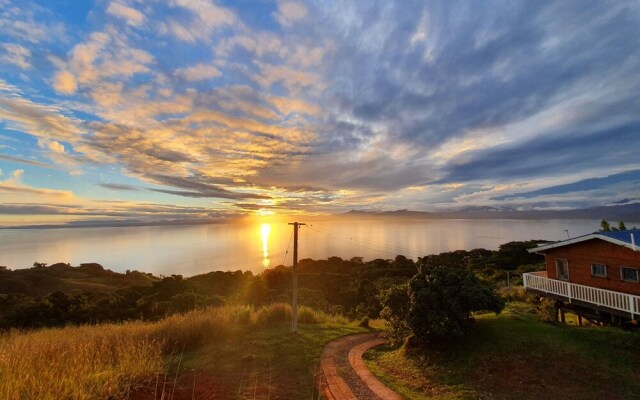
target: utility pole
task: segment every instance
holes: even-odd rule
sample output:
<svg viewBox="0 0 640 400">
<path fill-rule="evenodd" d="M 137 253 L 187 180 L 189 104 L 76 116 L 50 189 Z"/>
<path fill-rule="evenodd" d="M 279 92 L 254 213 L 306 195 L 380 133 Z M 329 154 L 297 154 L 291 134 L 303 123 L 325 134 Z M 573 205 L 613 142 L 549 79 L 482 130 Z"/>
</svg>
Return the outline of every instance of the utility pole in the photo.
<svg viewBox="0 0 640 400">
<path fill-rule="evenodd" d="M 510 296 L 511 292 L 510 287 L 510 274 L 508 270 L 507 272 L 507 286 L 508 290 L 507 291 L 508 301 L 506 302 L 510 303 Z"/>
<path fill-rule="evenodd" d="M 297 303 L 298 285 L 298 273 L 297 269 L 298 257 L 298 231 L 300 226 L 305 226 L 305 223 L 293 222 L 288 225 L 293 225 L 294 229 L 294 242 L 293 265 L 293 277 L 292 282 L 293 286 L 292 295 L 292 332 L 295 333 L 297 332 L 298 305 Z"/>
</svg>

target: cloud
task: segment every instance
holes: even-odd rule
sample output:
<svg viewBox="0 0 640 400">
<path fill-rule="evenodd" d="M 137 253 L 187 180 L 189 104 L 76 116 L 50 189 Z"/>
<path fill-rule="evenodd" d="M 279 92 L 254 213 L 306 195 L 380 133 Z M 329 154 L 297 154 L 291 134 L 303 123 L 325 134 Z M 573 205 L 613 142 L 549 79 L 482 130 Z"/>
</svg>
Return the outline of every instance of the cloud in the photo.
<svg viewBox="0 0 640 400">
<path fill-rule="evenodd" d="M 198 41 L 209 42 L 214 31 L 220 28 L 233 25 L 236 21 L 236 17 L 235 13 L 224 7 L 219 6 L 208 0 L 172 0 L 168 3 L 173 7 L 178 8 L 188 11 L 188 16 L 184 18 L 173 17 L 169 17 L 166 21 L 159 24 L 159 32 L 162 34 L 170 34 L 184 42 L 193 43 Z"/>
<path fill-rule="evenodd" d="M 106 11 L 107 13 L 123 19 L 130 25 L 139 26 L 143 24 L 145 17 L 143 13 L 131 7 L 121 4 L 117 2 L 111 2 Z"/>
<path fill-rule="evenodd" d="M 126 184 L 108 183 L 102 183 L 97 186 L 112 190 L 123 191 L 141 191 L 141 189 L 137 187 L 130 185 Z"/>
<path fill-rule="evenodd" d="M 158 174 L 147 176 L 152 180 L 160 184 L 181 188 L 186 190 L 161 189 L 149 188 L 148 190 L 169 194 L 187 197 L 200 198 L 239 199 L 266 199 L 270 197 L 254 193 L 246 193 L 227 190 L 215 184 L 209 182 L 208 177 L 191 177 L 187 178 L 165 175 Z"/>
<path fill-rule="evenodd" d="M 56 167 L 52 165 L 40 162 L 39 161 L 29 160 L 17 157 L 7 155 L 3 154 L 0 154 L 0 160 L 4 160 L 29 165 L 41 167 L 51 169 L 56 169 Z"/>
<path fill-rule="evenodd" d="M 35 188 L 25 184 L 21 181 L 24 175 L 24 169 L 13 170 L 10 177 L 3 181 L 0 181 L 0 191 L 3 192 L 3 202 L 9 203 L 13 201 L 22 201 L 27 199 L 31 202 L 44 200 L 48 202 L 56 202 L 69 200 L 75 198 L 74 194 L 70 191 L 44 188 Z"/>
<path fill-rule="evenodd" d="M 67 95 L 75 93 L 77 89 L 77 83 L 74 75 L 67 71 L 60 71 L 55 75 L 54 80 L 54 88 L 58 93 L 67 94 Z"/>
<path fill-rule="evenodd" d="M 73 142 L 83 133 L 77 120 L 64 115 L 59 107 L 54 105 L 43 105 L 32 101 L 24 97 L 19 91 L 15 91 L 8 87 L 0 87 L 0 92 L 4 93 L 0 98 L 0 119 L 11 129 L 25 132 L 36 137 L 46 139 L 59 139 Z"/>
<path fill-rule="evenodd" d="M 4 44 L 2 46 L 5 52 L 0 58 L 1 61 L 15 65 L 22 69 L 26 70 L 31 68 L 32 66 L 28 59 L 31 57 L 31 51 L 27 48 L 17 44 Z"/>
<path fill-rule="evenodd" d="M 121 87 L 122 81 L 137 75 L 151 72 L 149 65 L 154 61 L 154 57 L 146 51 L 131 46 L 128 42 L 128 37 L 114 27 L 107 25 L 105 30 L 91 33 L 87 40 L 74 46 L 70 52 L 66 62 L 59 63 L 61 70 L 54 76 L 54 89 L 63 94 L 73 94 L 80 87 L 84 86 L 90 91 L 103 92 L 95 94 L 97 99 L 105 98 L 104 93 L 106 89 L 112 89 Z"/>
<path fill-rule="evenodd" d="M 196 81 L 209 79 L 216 78 L 223 74 L 216 68 L 212 66 L 204 64 L 198 64 L 193 66 L 180 69 L 179 68 L 176 72 L 177 75 L 189 81 Z"/>
<path fill-rule="evenodd" d="M 0 33 L 17 40 L 32 43 L 50 42 L 55 39 L 62 40 L 66 38 L 66 33 L 64 24 L 53 18 L 51 11 L 32 2 L 19 1 L 15 3 L 9 0 L 3 0 L 0 12 Z"/>
<path fill-rule="evenodd" d="M 55 153 L 61 153 L 59 154 L 65 153 L 65 150 L 64 145 L 54 140 L 54 141 L 49 142 L 47 145 L 48 149 Z"/>
<path fill-rule="evenodd" d="M 596 190 L 606 188 L 618 184 L 625 184 L 630 185 L 640 183 L 640 170 L 633 170 L 603 177 L 586 179 L 561 185 L 557 185 L 527 192 L 516 193 L 493 197 L 492 200 L 506 200 L 520 198 L 527 199 L 542 196 L 564 194 Z"/>
<path fill-rule="evenodd" d="M 306 7 L 302 4 L 298 2 L 292 1 L 278 1 L 278 11 L 273 15 L 279 23 L 284 26 L 290 26 L 306 18 L 308 11 Z"/>
</svg>

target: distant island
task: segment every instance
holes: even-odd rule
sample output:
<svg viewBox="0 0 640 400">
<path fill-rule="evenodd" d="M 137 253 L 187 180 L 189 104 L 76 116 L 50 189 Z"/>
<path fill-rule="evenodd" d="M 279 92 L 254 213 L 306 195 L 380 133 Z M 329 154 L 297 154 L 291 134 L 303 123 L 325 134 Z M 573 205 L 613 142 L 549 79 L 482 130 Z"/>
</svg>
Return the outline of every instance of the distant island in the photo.
<svg viewBox="0 0 640 400">
<path fill-rule="evenodd" d="M 628 204 L 616 204 L 585 208 L 557 210 L 549 209 L 522 210 L 506 207 L 494 207 L 486 206 L 470 207 L 448 211 L 432 212 L 405 210 L 386 211 L 366 210 L 352 210 L 339 215 L 346 217 L 369 218 L 400 218 L 423 219 L 594 219 L 598 220 L 603 219 L 617 221 L 622 220 L 636 222 L 640 221 L 640 203 L 630 203 Z"/>
<path fill-rule="evenodd" d="M 369 219 L 374 218 L 427 220 L 432 219 L 533 219 L 586 219 L 636 222 L 640 223 L 640 204 L 628 199 L 624 199 L 613 204 L 586 208 L 570 209 L 546 209 L 520 210 L 509 207 L 496 207 L 486 206 L 470 207 L 441 211 L 423 211 L 402 209 L 389 211 L 379 210 L 351 210 L 346 212 L 327 215 L 305 216 L 309 220 L 331 220 L 347 218 Z M 233 215 L 225 218 L 197 218 L 145 221 L 128 219 L 116 220 L 86 221 L 78 221 L 61 224 L 10 226 L 0 227 L 0 229 L 44 229 L 67 228 L 112 227 L 197 225 L 242 222 L 247 216 Z"/>
</svg>

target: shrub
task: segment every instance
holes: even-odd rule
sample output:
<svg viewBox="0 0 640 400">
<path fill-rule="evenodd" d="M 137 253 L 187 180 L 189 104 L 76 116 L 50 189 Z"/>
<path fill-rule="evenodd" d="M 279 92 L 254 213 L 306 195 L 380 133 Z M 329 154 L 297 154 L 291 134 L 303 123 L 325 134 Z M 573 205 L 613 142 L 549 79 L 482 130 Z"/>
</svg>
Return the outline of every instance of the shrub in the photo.
<svg viewBox="0 0 640 400">
<path fill-rule="evenodd" d="M 523 286 L 512 286 L 510 287 L 501 287 L 498 291 L 498 293 L 503 300 L 518 301 L 533 303 L 536 301 L 537 297 L 535 293 L 529 292 L 526 291 Z"/>
<path fill-rule="evenodd" d="M 409 308 L 409 303 L 408 288 L 406 284 L 401 285 L 395 285 L 381 292 L 378 296 L 383 308 L 379 315 L 388 322 L 382 334 L 383 337 L 387 339 L 393 344 L 401 343 L 404 339 L 411 331 L 407 322 L 406 318 Z"/>
<path fill-rule="evenodd" d="M 310 308 L 305 306 L 301 306 L 298 310 L 298 322 L 305 324 L 316 324 L 320 322 L 320 319 L 317 312 Z"/>
<path fill-rule="evenodd" d="M 540 302 L 538 308 L 538 312 L 541 320 L 549 322 L 555 322 L 557 319 L 557 315 L 556 300 L 549 298 L 543 298 Z"/>
<path fill-rule="evenodd" d="M 444 341 L 463 336 L 468 327 L 472 312 L 488 310 L 500 313 L 504 307 L 504 303 L 487 284 L 481 281 L 470 271 L 464 268 L 457 268 L 425 265 L 411 280 L 409 284 L 409 310 L 407 314 L 407 323 L 418 340 L 425 342 Z"/>
<path fill-rule="evenodd" d="M 274 323 L 281 322 L 291 321 L 291 306 L 287 304 L 281 303 L 276 303 L 263 307 L 258 311 L 257 320 L 259 324 L 265 325 Z"/>
</svg>

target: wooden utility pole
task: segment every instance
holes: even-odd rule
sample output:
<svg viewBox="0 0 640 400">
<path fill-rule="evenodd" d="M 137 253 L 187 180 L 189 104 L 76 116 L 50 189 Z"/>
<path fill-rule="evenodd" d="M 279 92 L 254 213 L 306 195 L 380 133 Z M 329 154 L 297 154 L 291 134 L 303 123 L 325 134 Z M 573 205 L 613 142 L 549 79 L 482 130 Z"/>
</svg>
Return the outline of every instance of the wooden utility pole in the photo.
<svg viewBox="0 0 640 400">
<path fill-rule="evenodd" d="M 305 223 L 293 222 L 288 225 L 293 225 L 294 229 L 294 242 L 293 265 L 293 277 L 292 282 L 293 286 L 292 295 L 292 332 L 295 333 L 297 332 L 298 305 L 297 303 L 298 285 L 298 273 L 297 269 L 298 257 L 298 231 L 300 226 L 306 225 Z"/>
</svg>

